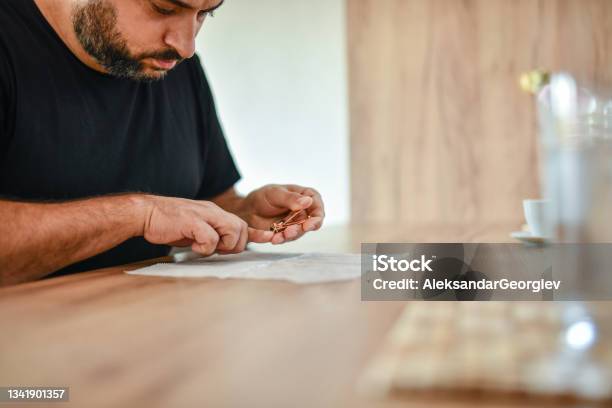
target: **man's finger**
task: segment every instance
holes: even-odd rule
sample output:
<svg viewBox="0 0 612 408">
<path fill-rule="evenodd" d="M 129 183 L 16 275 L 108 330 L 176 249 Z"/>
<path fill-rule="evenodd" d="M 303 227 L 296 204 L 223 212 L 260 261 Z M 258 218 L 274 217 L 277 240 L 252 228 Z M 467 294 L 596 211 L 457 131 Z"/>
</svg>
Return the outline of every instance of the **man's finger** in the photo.
<svg viewBox="0 0 612 408">
<path fill-rule="evenodd" d="M 322 220 L 325 216 L 325 212 L 324 205 L 321 195 L 315 190 L 311 188 L 307 188 L 303 190 L 302 194 L 310 197 L 314 200 L 309 210 L 309 214 L 313 217 L 320 217 Z"/>
<path fill-rule="evenodd" d="M 301 225 L 292 225 L 287 228 L 283 233 L 283 235 L 286 241 L 294 240 L 298 238 L 302 235 L 303 235 L 303 230 Z"/>
<path fill-rule="evenodd" d="M 230 217 L 227 217 L 226 222 L 219 230 L 220 241 L 219 241 L 217 249 L 225 251 L 232 251 L 237 245 L 240 239 L 240 235 L 242 227 L 239 222 L 235 220 Z"/>
<path fill-rule="evenodd" d="M 286 208 L 292 211 L 298 211 L 309 208 L 313 203 L 313 198 L 296 192 L 292 192 L 285 188 L 280 186 L 274 186 L 266 191 L 266 199 L 271 206 L 284 209 Z"/>
<path fill-rule="evenodd" d="M 191 246 L 193 251 L 199 253 L 203 255 L 209 255 L 214 253 L 220 238 L 216 231 L 207 223 L 202 220 L 194 225 L 193 231 L 193 235 L 194 241 Z"/>
<path fill-rule="evenodd" d="M 283 233 L 275 233 L 273 237 L 271 241 L 271 242 L 273 245 L 277 245 L 281 244 L 285 242 L 285 239 Z"/>
<path fill-rule="evenodd" d="M 305 233 L 304 228 L 303 230 L 302 225 L 295 225 L 289 227 L 285 230 L 283 234 L 285 239 L 285 242 L 294 241 L 302 237 Z"/>
<path fill-rule="evenodd" d="M 303 224 L 303 228 L 305 232 L 314 231 L 319 230 L 322 226 L 323 222 L 323 218 L 321 217 L 311 217 Z"/>
<path fill-rule="evenodd" d="M 274 233 L 271 231 L 266 231 L 249 227 L 248 230 L 248 241 L 255 243 L 266 243 L 271 242 L 272 238 L 274 237 Z"/>
<path fill-rule="evenodd" d="M 290 184 L 284 186 L 288 190 L 295 193 L 298 193 L 304 196 L 311 197 L 313 201 L 312 205 L 308 209 L 308 213 L 313 217 L 319 217 L 324 220 L 325 216 L 325 211 L 323 199 L 318 191 L 314 189 L 309 187 L 305 187 L 297 185 Z"/>
<path fill-rule="evenodd" d="M 248 240 L 248 226 L 245 221 L 242 225 L 242 226 L 239 239 L 236 245 L 231 252 L 234 253 L 239 253 L 243 252 L 246 248 L 246 247 Z"/>
<path fill-rule="evenodd" d="M 183 239 L 181 240 L 169 243 L 166 245 L 173 247 L 186 247 L 191 246 L 194 241 L 193 239 Z"/>
</svg>

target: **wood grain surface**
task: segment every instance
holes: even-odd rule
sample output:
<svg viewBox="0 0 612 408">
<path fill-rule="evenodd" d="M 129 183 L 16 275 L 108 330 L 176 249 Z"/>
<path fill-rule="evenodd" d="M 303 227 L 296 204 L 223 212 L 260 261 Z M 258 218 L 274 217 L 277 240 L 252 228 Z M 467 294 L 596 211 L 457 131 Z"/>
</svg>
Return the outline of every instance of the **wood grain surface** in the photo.
<svg viewBox="0 0 612 408">
<path fill-rule="evenodd" d="M 159 407 L 353 407 L 433 406 L 428 400 L 374 399 L 361 395 L 356 387 L 356 382 L 404 306 L 403 302 L 361 302 L 359 281 L 321 285 L 299 286 L 283 282 L 199 279 L 190 280 L 125 275 L 124 271 L 135 266 L 96 271 L 0 289 L 0 386 L 69 386 L 71 402 L 66 406 Z M 459 241 L 469 236 L 475 242 L 504 240 L 508 229 L 494 226 L 480 230 L 422 229 L 418 234 L 422 240 Z M 390 228 L 361 226 L 347 229 L 343 234 L 352 237 L 360 234 L 391 241 L 401 233 L 410 234 L 416 232 L 400 228 L 390 235 Z M 434 405 L 444 407 L 473 407 L 474 400 L 458 401 L 442 399 Z M 492 400 L 484 406 L 519 406 Z M 334 230 L 331 239 L 335 239 L 340 233 Z"/>
<path fill-rule="evenodd" d="M 352 219 L 357 222 L 447 222 L 469 225 L 522 220 L 521 199 L 539 196 L 535 108 L 531 97 L 521 92 L 517 83 L 521 73 L 536 68 L 571 71 L 586 83 L 598 87 L 609 85 L 612 79 L 612 3 L 608 0 L 348 0 L 349 79 L 351 135 Z"/>
</svg>

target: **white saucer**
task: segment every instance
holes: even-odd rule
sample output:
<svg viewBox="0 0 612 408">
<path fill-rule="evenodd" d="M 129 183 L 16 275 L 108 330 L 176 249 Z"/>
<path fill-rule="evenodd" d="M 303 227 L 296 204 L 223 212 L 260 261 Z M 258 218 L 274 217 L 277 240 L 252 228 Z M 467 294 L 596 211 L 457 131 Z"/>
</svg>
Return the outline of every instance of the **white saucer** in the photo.
<svg viewBox="0 0 612 408">
<path fill-rule="evenodd" d="M 550 237 L 537 236 L 533 235 L 530 231 L 517 231 L 510 234 L 511 237 L 529 245 L 541 245 L 546 243 L 550 241 Z"/>
</svg>

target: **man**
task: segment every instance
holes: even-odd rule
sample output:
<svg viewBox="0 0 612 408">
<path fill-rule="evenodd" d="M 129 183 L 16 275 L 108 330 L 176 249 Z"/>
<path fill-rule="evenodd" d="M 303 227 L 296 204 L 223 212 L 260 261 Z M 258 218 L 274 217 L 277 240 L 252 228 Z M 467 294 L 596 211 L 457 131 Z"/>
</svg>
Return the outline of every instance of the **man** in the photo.
<svg viewBox="0 0 612 408">
<path fill-rule="evenodd" d="M 9 284 L 167 255 L 170 246 L 188 246 L 202 255 L 240 253 L 249 242 L 280 244 L 321 228 L 325 210 L 320 196 L 314 189 L 297 186 L 268 185 L 241 198 L 233 187 L 240 177 L 224 139 L 208 84 L 195 51 L 195 38 L 208 16 L 224 2 L 220 0 L 1 0 L 0 13 L 0 284 Z M 270 224 L 292 211 L 305 210 L 312 218 L 279 234 L 269 231 Z"/>
</svg>

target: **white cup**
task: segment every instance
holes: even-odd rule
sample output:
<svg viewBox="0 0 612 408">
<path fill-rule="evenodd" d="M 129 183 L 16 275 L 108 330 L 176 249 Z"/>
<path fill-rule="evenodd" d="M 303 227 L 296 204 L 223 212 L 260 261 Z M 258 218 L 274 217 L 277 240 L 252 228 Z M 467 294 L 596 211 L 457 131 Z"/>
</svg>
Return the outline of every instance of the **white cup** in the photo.
<svg viewBox="0 0 612 408">
<path fill-rule="evenodd" d="M 548 200 L 538 199 L 527 199 L 523 201 L 524 215 L 531 234 L 537 237 L 551 237 L 550 203 Z"/>
</svg>

